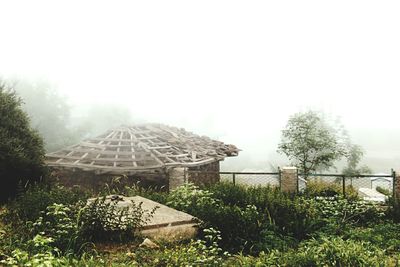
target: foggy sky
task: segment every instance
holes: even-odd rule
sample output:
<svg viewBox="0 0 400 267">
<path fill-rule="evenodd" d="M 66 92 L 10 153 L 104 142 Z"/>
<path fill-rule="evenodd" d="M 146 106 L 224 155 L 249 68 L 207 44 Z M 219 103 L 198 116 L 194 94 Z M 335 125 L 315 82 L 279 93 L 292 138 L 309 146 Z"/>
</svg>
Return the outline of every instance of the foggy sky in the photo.
<svg viewBox="0 0 400 267">
<path fill-rule="evenodd" d="M 289 116 L 296 112 L 312 108 L 340 117 L 356 144 L 359 140 L 367 150 L 367 157 L 379 159 L 392 165 L 400 158 L 400 145 L 392 143 L 400 132 L 398 105 L 400 62 L 400 2 L 394 1 L 136 1 L 0 1 L 0 33 L 0 76 L 5 78 L 14 76 L 49 80 L 69 99 L 73 106 L 79 107 L 94 103 L 117 103 L 130 108 L 134 117 L 140 120 L 165 123 L 178 126 L 234 144 L 243 150 L 242 155 L 262 161 L 274 157 L 281 130 L 285 125 Z M 384 149 L 390 150 L 388 154 L 380 155 Z M 391 138 L 382 141 L 387 133 Z M 369 132 L 374 144 L 369 143 Z"/>
</svg>

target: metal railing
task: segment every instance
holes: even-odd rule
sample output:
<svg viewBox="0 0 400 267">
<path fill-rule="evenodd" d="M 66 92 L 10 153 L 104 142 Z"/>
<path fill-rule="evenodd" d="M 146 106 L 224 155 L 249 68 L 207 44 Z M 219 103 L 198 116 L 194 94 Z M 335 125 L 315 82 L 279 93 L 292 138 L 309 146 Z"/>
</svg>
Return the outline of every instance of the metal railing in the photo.
<svg viewBox="0 0 400 267">
<path fill-rule="evenodd" d="M 353 194 L 357 194 L 364 189 L 375 189 L 379 187 L 394 196 L 395 192 L 395 184 L 396 174 L 392 169 L 390 174 L 365 174 L 355 175 L 333 174 L 323 173 L 325 174 L 308 174 L 307 176 L 303 174 L 298 174 L 298 192 L 301 192 L 305 190 L 308 184 L 320 182 L 320 186 L 325 184 L 327 188 L 331 186 L 339 188 L 344 196 L 351 193 Z M 217 172 L 190 170 L 185 173 L 185 181 L 193 173 L 195 177 L 200 174 L 210 175 L 214 175 L 218 177 L 220 181 L 227 181 L 236 184 L 255 185 L 281 187 L 281 171 L 279 168 L 277 172 Z"/>
<path fill-rule="evenodd" d="M 379 187 L 394 196 L 395 192 L 395 184 L 396 174 L 392 169 L 390 174 L 365 174 L 355 175 L 333 174 L 308 174 L 306 179 L 304 179 L 305 175 L 303 174 L 298 174 L 299 183 L 298 184 L 298 190 L 303 191 L 307 187 L 307 183 L 314 182 L 320 182 L 325 183 L 329 186 L 330 185 L 340 185 L 343 194 L 345 197 L 349 190 L 358 192 L 364 188 L 376 190 Z"/>
<path fill-rule="evenodd" d="M 212 174 L 219 175 L 219 181 L 225 181 L 231 182 L 234 184 L 258 185 L 269 186 L 280 187 L 280 172 L 219 172 L 191 171 L 187 171 L 188 178 L 192 174 L 198 175 L 199 174 Z"/>
</svg>

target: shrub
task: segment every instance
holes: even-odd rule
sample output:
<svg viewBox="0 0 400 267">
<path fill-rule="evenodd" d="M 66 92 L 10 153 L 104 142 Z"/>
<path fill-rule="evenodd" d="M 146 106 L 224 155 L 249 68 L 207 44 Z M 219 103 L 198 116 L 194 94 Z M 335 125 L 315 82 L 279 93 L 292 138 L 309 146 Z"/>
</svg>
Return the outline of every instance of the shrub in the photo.
<svg viewBox="0 0 400 267">
<path fill-rule="evenodd" d="M 310 201 L 314 202 L 319 212 L 322 217 L 328 224 L 332 224 L 338 227 L 338 231 L 348 225 L 356 225 L 361 226 L 380 222 L 384 217 L 384 213 L 382 209 L 377 205 L 373 203 L 365 201 L 359 200 L 349 200 L 341 197 L 337 197 L 329 198 L 320 197 Z"/>
<path fill-rule="evenodd" d="M 136 204 L 133 200 L 131 206 L 122 208 L 117 206 L 117 201 L 107 201 L 105 197 L 102 198 L 97 198 L 84 207 L 80 214 L 78 219 L 79 223 L 79 230 L 82 238 L 92 241 L 124 241 L 133 239 L 136 230 L 145 224 L 153 215 L 156 209 L 148 211 L 142 209 L 142 203 Z"/>
<path fill-rule="evenodd" d="M 337 183 L 330 183 L 318 180 L 308 180 L 307 183 L 306 189 L 304 190 L 304 194 L 311 197 L 320 196 L 330 197 L 335 196 L 341 194 L 343 190 L 341 184 Z"/>
<path fill-rule="evenodd" d="M 385 256 L 384 251 L 380 249 L 368 242 L 362 242 L 350 240 L 344 240 L 339 237 L 328 237 L 330 238 L 314 239 L 303 242 L 300 246 L 297 251 L 291 251 L 280 257 L 280 261 L 284 261 L 286 266 L 388 266 L 384 263 L 389 261 L 388 257 Z"/>
<path fill-rule="evenodd" d="M 155 187 L 149 187 L 147 188 L 141 187 L 139 183 L 136 184 L 131 186 L 126 186 L 123 191 L 123 195 L 128 196 L 141 196 L 152 200 L 162 204 L 166 204 L 168 200 L 168 192 L 165 192 L 163 187 L 159 188 Z"/>
<path fill-rule="evenodd" d="M 400 200 L 397 196 L 397 198 L 389 198 L 389 207 L 386 213 L 387 217 L 398 223 L 400 223 Z"/>
<path fill-rule="evenodd" d="M 55 203 L 69 205 L 74 204 L 80 200 L 84 200 L 87 199 L 88 195 L 85 191 L 83 191 L 78 188 L 66 188 L 62 186 L 56 185 L 51 186 L 47 184 L 42 184 L 30 186 L 26 192 L 18 196 L 14 201 L 10 202 L 7 208 L 8 211 L 5 215 L 5 220 L 14 224 L 20 222 L 32 221 L 33 222 L 38 219 L 42 212 L 45 212 L 48 206 Z"/>
<path fill-rule="evenodd" d="M 33 239 L 28 242 L 30 246 L 29 250 L 16 249 L 12 251 L 11 255 L 0 261 L 0 263 L 10 266 L 64 266 L 68 265 L 68 261 L 64 258 L 58 258 L 58 250 L 53 248 L 51 245 L 53 241 L 53 239 L 49 237 L 45 237 L 40 235 L 36 235 Z"/>
<path fill-rule="evenodd" d="M 221 245 L 223 248 L 233 252 L 241 251 L 255 254 L 262 250 L 270 250 L 274 248 L 284 248 L 288 247 L 293 243 L 293 239 L 289 238 L 284 238 L 279 232 L 280 229 L 274 225 L 274 221 L 270 217 L 268 211 L 265 207 L 269 204 L 262 193 L 266 192 L 270 195 L 284 196 L 273 189 L 257 188 L 236 186 L 224 183 L 214 186 L 209 190 L 200 189 L 192 184 L 185 185 L 178 188 L 170 194 L 168 204 L 176 208 L 192 214 L 203 221 L 202 226 L 204 228 L 213 227 L 221 231 Z M 304 222 L 304 216 L 299 216 L 300 222 Z"/>
<path fill-rule="evenodd" d="M 357 228 L 351 229 L 345 233 L 344 238 L 358 241 L 369 242 L 379 247 L 389 253 L 393 253 L 400 252 L 400 224 L 387 222 L 383 224 L 377 224 L 369 228 Z"/>
<path fill-rule="evenodd" d="M 237 205 L 242 208 L 251 205 L 255 206 L 260 214 L 258 221 L 263 221 L 269 224 L 276 226 L 276 230 L 282 234 L 292 236 L 298 239 L 303 239 L 320 227 L 322 222 L 318 217 L 317 211 L 313 204 L 300 197 L 281 192 L 279 188 L 256 186 L 249 186 L 235 185 L 227 183 L 219 183 L 210 188 L 213 195 L 227 205 Z"/>
<path fill-rule="evenodd" d="M 314 239 L 302 242 L 298 249 L 285 252 L 274 250 L 269 253 L 262 253 L 257 257 L 253 257 L 238 255 L 227 262 L 229 266 L 240 266 L 244 267 L 257 266 L 300 266 L 298 267 L 336 266 L 397 266 L 398 259 L 389 257 L 385 255 L 384 250 L 380 249 L 368 242 L 363 242 L 351 240 L 345 240 L 339 237 L 326 237 L 319 239 Z"/>
<path fill-rule="evenodd" d="M 207 190 L 202 190 L 197 186 L 191 183 L 187 183 L 179 187 L 170 193 L 167 199 L 167 204 L 179 210 L 182 210 L 191 213 L 199 212 L 199 209 L 210 208 L 221 203 L 214 198 L 212 193 Z"/>
<path fill-rule="evenodd" d="M 318 197 L 316 196 L 326 197 L 343 196 L 343 188 L 341 182 L 327 182 L 320 180 L 308 180 L 307 183 L 306 189 L 304 190 L 303 194 L 309 197 Z M 358 194 L 355 188 L 351 185 L 347 185 L 345 189 L 346 198 L 355 200 L 358 199 Z"/>
<path fill-rule="evenodd" d="M 392 196 L 392 192 L 391 194 L 390 190 L 383 188 L 379 186 L 377 186 L 376 188 L 376 192 L 377 190 L 378 192 L 387 196 Z"/>
<path fill-rule="evenodd" d="M 12 90 L 8 88 L 0 81 L 0 160 L 0 175 L 2 185 L 0 191 L 0 202 L 4 202 L 11 197 L 15 197 L 17 190 L 18 184 L 24 185 L 30 182 L 39 181 L 45 172 L 43 165 L 44 156 L 43 139 L 30 126 L 27 114 L 22 111 L 21 106 L 21 100 Z"/>
<path fill-rule="evenodd" d="M 136 260 L 139 266 L 222 266 L 224 259 L 230 255 L 218 246 L 218 243 L 221 239 L 219 232 L 211 228 L 203 230 L 206 232 L 205 240 L 192 241 L 188 244 L 171 248 L 167 248 L 161 251 L 151 251 L 151 255 L 149 255 L 147 250 L 139 250 L 136 256 Z"/>
<path fill-rule="evenodd" d="M 46 212 L 42 212 L 42 215 L 35 222 L 31 224 L 32 232 L 37 235 L 40 234 L 51 238 L 52 240 L 51 245 L 64 252 L 80 252 L 86 241 L 80 237 L 80 231 L 77 220 L 77 211 L 70 207 L 56 203 L 47 207 Z"/>
</svg>

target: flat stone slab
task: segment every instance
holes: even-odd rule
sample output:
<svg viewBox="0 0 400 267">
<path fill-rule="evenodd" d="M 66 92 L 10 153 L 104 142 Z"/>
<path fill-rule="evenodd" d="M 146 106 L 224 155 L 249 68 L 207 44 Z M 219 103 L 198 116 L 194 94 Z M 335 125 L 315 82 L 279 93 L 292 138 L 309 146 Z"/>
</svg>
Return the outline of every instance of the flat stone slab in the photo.
<svg viewBox="0 0 400 267">
<path fill-rule="evenodd" d="M 142 203 L 142 209 L 145 210 L 145 214 L 149 214 L 155 207 L 156 209 L 153 215 L 149 220 L 142 228 L 140 232 L 144 236 L 150 237 L 154 239 L 162 239 L 168 241 L 173 241 L 194 238 L 197 233 L 197 226 L 199 221 L 196 217 L 169 207 L 159 203 L 140 196 L 128 197 L 117 195 L 111 195 L 106 197 L 106 201 L 117 201 L 117 207 L 123 208 L 131 206 L 133 201 L 136 204 Z M 88 200 L 91 201 L 96 200 L 93 198 Z M 116 199 L 118 200 L 111 200 Z"/>
<path fill-rule="evenodd" d="M 359 188 L 358 192 L 360 196 L 362 196 L 364 200 L 379 202 L 385 202 L 387 198 L 388 197 L 381 193 L 380 193 L 374 189 L 366 188 Z"/>
</svg>

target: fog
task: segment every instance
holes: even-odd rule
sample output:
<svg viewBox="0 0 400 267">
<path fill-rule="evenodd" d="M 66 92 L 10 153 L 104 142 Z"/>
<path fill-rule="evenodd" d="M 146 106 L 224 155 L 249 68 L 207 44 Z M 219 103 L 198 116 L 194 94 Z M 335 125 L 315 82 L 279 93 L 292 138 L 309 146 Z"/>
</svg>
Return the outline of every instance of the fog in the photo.
<svg viewBox="0 0 400 267">
<path fill-rule="evenodd" d="M 365 148 L 364 163 L 370 166 L 374 172 L 389 172 L 391 168 L 398 168 L 400 161 L 400 126 L 398 122 L 398 93 L 400 86 L 400 34 L 400 3 L 396 1 L 379 2 L 375 1 L 280 1 L 276 2 L 258 1 L 146 1 L 142 2 L 122 1 L 2 1 L 0 21 L 0 77 L 6 80 L 18 80 L 33 84 L 43 80 L 68 103 L 68 126 L 75 129 L 92 124 L 81 132 L 80 138 L 92 135 L 120 123 L 157 122 L 176 126 L 238 146 L 242 151 L 237 158 L 227 158 L 222 166 L 226 170 L 262 170 L 287 163 L 286 159 L 276 153 L 281 131 L 291 114 L 310 109 L 319 110 L 334 118 L 338 117 L 355 143 Z"/>
</svg>

